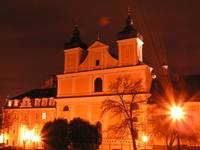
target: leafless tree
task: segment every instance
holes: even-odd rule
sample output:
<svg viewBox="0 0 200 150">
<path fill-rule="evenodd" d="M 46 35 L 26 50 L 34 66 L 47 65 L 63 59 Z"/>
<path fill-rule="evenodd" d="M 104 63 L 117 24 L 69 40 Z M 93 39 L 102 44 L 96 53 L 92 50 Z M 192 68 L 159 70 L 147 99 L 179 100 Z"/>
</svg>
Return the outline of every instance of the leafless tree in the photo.
<svg viewBox="0 0 200 150">
<path fill-rule="evenodd" d="M 168 150 L 172 150 L 174 144 L 180 145 L 180 141 L 195 143 L 199 142 L 198 141 L 199 133 L 198 125 L 194 124 L 191 123 L 193 122 L 190 117 L 191 116 L 185 116 L 185 120 L 187 120 L 188 121 L 178 122 L 172 122 L 172 120 L 170 120 L 169 116 L 164 109 L 159 106 L 161 105 L 153 104 L 155 105 L 150 108 L 148 113 L 151 114 L 151 118 L 148 121 L 150 122 L 148 123 L 152 125 L 152 135 L 160 139 L 164 139 L 166 145 Z"/>
<path fill-rule="evenodd" d="M 174 144 L 177 137 L 177 132 L 175 132 L 171 127 L 170 129 L 170 125 L 168 121 L 166 121 L 166 116 L 164 115 L 159 114 L 155 114 L 151 112 L 151 115 L 154 114 L 151 121 L 152 129 L 152 135 L 155 137 L 160 139 L 164 138 L 164 140 L 168 150 L 172 150 L 173 144 Z"/>
<path fill-rule="evenodd" d="M 116 79 L 116 80 L 110 84 L 110 88 L 111 92 L 116 96 L 110 97 L 108 97 L 102 104 L 102 112 L 103 116 L 106 113 L 110 112 L 111 115 L 112 113 L 112 117 L 115 118 L 115 123 L 111 124 L 108 130 L 113 132 L 115 136 L 119 135 L 122 136 L 128 133 L 131 137 L 133 145 L 133 150 L 137 150 L 136 143 L 137 135 L 137 131 L 138 117 L 140 113 L 139 108 L 139 103 L 144 102 L 144 100 L 138 98 L 138 95 L 142 93 L 143 89 L 141 83 L 141 81 L 135 81 L 129 76 L 121 76 L 117 78 Z"/>
</svg>

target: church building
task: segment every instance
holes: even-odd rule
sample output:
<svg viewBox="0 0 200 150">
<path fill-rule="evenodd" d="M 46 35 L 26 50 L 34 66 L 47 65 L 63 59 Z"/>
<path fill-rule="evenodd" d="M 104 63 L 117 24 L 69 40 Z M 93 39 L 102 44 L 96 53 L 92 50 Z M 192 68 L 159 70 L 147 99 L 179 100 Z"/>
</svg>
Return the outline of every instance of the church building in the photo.
<svg viewBox="0 0 200 150">
<path fill-rule="evenodd" d="M 103 135 L 101 149 L 108 150 L 132 150 L 130 137 L 119 139 L 112 138 L 107 132 L 108 128 L 114 121 L 110 114 L 102 116 L 102 102 L 106 100 L 107 98 L 116 96 L 110 89 L 111 84 L 119 77 L 128 76 L 134 81 L 141 81 L 140 100 L 144 101 L 139 106 L 142 115 L 139 117 L 139 122 L 145 122 L 145 110 L 147 106 L 147 102 L 150 96 L 150 92 L 152 80 L 151 67 L 144 63 L 142 53 L 143 41 L 142 37 L 132 25 L 132 19 L 129 12 L 124 27 L 117 35 L 117 49 L 111 51 L 110 46 L 98 40 L 88 46 L 80 39 L 80 32 L 77 26 L 75 26 L 71 39 L 64 44 L 64 68 L 63 73 L 57 75 L 57 88 L 40 89 L 34 90 L 9 99 L 4 107 L 4 120 L 4 142 L 8 145 L 16 147 L 22 147 L 26 148 L 31 147 L 35 147 L 39 148 L 41 143 L 38 138 L 39 133 L 45 123 L 53 120 L 57 118 L 65 118 L 68 120 L 79 117 L 88 121 L 93 124 L 101 123 Z M 144 131 L 144 126 L 139 126 L 137 145 L 139 149 L 145 148 L 140 139 Z M 36 140 L 29 139 L 29 137 L 23 134 L 27 131 L 34 131 L 32 133 Z"/>
</svg>

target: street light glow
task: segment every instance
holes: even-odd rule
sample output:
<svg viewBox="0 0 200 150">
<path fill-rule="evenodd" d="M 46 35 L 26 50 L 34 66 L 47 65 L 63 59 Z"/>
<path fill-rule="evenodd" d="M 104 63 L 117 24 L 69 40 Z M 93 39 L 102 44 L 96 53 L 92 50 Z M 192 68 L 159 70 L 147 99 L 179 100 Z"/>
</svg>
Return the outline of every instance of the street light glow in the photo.
<svg viewBox="0 0 200 150">
<path fill-rule="evenodd" d="M 170 116 L 173 120 L 174 121 L 179 121 L 183 119 L 184 119 L 185 113 L 183 109 L 184 108 L 179 106 L 173 105 L 170 109 Z"/>
<path fill-rule="evenodd" d="M 28 128 L 24 127 L 21 129 L 21 139 L 27 141 L 25 140 L 29 140 L 35 142 L 40 142 L 41 140 L 41 139 L 40 135 L 36 134 L 34 130 L 35 129 L 29 130 Z"/>
<path fill-rule="evenodd" d="M 142 135 L 142 141 L 145 143 L 147 143 L 149 139 L 147 135 Z"/>
<path fill-rule="evenodd" d="M 4 135 L 2 134 L 0 134 L 0 143 L 3 143 L 4 141 Z"/>
</svg>

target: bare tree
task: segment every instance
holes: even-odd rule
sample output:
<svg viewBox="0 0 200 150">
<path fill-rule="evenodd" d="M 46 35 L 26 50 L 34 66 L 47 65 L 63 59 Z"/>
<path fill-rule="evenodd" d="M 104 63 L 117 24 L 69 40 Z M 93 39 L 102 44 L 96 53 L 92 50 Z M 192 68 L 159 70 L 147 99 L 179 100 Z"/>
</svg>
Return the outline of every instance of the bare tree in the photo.
<svg viewBox="0 0 200 150">
<path fill-rule="evenodd" d="M 158 115 L 153 115 L 151 122 L 152 128 L 152 135 L 156 138 L 160 139 L 164 138 L 165 143 L 167 147 L 167 150 L 172 150 L 173 144 L 174 144 L 177 137 L 177 132 L 175 132 L 171 127 L 170 129 L 170 125 L 168 121 L 166 121 L 166 117 L 165 115 L 157 114 Z M 155 114 L 153 113 L 151 112 L 151 114 Z"/>
<path fill-rule="evenodd" d="M 160 139 L 164 139 L 167 149 L 167 150 L 171 150 L 173 149 L 173 145 L 177 144 L 178 148 L 180 149 L 179 145 L 181 140 L 182 141 L 188 143 L 188 142 L 193 143 L 198 143 L 199 132 L 198 125 L 191 120 L 195 119 L 190 117 L 191 116 L 185 116 L 185 120 L 187 121 L 181 122 L 177 122 L 173 123 L 170 119 L 164 108 L 160 107 L 161 106 L 157 104 L 153 104 L 155 105 L 150 108 L 148 113 L 151 114 L 151 119 L 147 120 L 150 122 L 148 123 L 152 125 L 152 135 Z"/>
<path fill-rule="evenodd" d="M 137 150 L 136 142 L 137 136 L 137 124 L 139 113 L 140 115 L 139 108 L 139 104 L 137 104 L 145 101 L 139 98 L 138 98 L 140 93 L 141 94 L 143 90 L 142 88 L 141 81 L 135 81 L 129 76 L 119 76 L 115 81 L 110 84 L 110 88 L 111 92 L 116 96 L 110 97 L 108 97 L 102 104 L 102 115 L 109 112 L 113 115 L 111 116 L 116 119 L 112 125 L 111 124 L 108 130 L 114 132 L 115 136 L 120 134 L 120 136 L 124 135 L 125 134 L 129 134 L 131 137 L 133 145 L 133 150 Z"/>
</svg>

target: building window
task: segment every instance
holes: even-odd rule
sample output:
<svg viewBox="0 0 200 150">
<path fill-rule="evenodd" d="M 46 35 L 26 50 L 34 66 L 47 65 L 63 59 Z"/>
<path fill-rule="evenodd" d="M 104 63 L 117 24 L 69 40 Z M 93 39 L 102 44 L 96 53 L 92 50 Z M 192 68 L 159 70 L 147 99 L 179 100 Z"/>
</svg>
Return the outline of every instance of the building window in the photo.
<svg viewBox="0 0 200 150">
<path fill-rule="evenodd" d="M 14 102 L 14 106 L 17 107 L 18 105 L 18 100 L 15 100 Z"/>
<path fill-rule="evenodd" d="M 14 114 L 14 120 L 18 119 L 17 118 L 17 114 L 15 112 Z"/>
<path fill-rule="evenodd" d="M 26 116 L 28 116 L 26 112 L 24 114 L 24 120 L 27 121 L 28 117 Z"/>
<path fill-rule="evenodd" d="M 69 111 L 69 107 L 66 105 L 63 109 L 63 111 Z"/>
<path fill-rule="evenodd" d="M 35 107 L 39 107 L 40 105 L 41 100 L 39 99 L 35 99 Z"/>
<path fill-rule="evenodd" d="M 48 100 L 47 98 L 43 98 L 41 104 L 42 102 L 42 106 L 47 106 Z"/>
<path fill-rule="evenodd" d="M 96 78 L 95 83 L 94 87 L 95 85 L 95 92 L 102 92 L 102 79 L 100 78 Z"/>
<path fill-rule="evenodd" d="M 44 111 L 42 114 L 42 119 L 45 120 L 46 118 L 46 113 Z"/>
<path fill-rule="evenodd" d="M 96 60 L 96 66 L 99 66 L 100 64 L 100 60 Z"/>
<path fill-rule="evenodd" d="M 35 120 L 38 120 L 38 113 L 35 113 Z"/>
<path fill-rule="evenodd" d="M 8 106 L 11 107 L 12 105 L 12 101 L 8 101 Z"/>
</svg>

